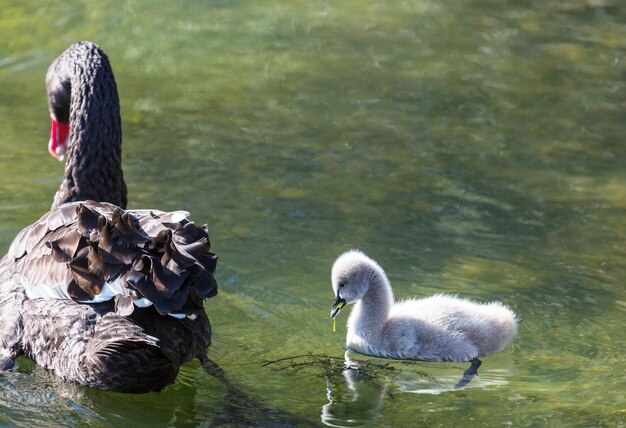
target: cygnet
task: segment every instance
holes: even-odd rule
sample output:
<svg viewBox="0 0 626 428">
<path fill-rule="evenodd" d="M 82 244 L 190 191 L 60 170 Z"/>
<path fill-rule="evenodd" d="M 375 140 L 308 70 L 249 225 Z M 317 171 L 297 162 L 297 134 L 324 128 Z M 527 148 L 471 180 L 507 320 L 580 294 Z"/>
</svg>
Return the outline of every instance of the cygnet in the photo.
<svg viewBox="0 0 626 428">
<path fill-rule="evenodd" d="M 331 313 L 331 318 L 335 318 L 343 307 L 351 303 L 355 305 L 348 319 L 346 344 L 350 349 L 365 354 L 388 358 L 434 361 L 472 361 L 474 370 L 481 364 L 478 358 L 501 351 L 517 333 L 516 316 L 507 306 L 499 302 L 478 303 L 451 295 L 438 294 L 431 297 L 395 302 L 390 283 L 384 271 L 379 264 L 358 250 L 350 250 L 339 256 L 333 265 L 331 275 L 333 289 L 336 297 Z"/>
</svg>

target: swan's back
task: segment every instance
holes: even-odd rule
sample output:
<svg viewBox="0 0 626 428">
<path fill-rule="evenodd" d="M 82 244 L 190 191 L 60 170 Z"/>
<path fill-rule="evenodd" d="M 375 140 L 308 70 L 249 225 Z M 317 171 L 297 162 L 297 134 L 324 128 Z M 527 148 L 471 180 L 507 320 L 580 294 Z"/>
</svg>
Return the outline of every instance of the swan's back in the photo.
<svg viewBox="0 0 626 428">
<path fill-rule="evenodd" d="M 198 227 L 187 219 L 188 213 L 183 211 L 167 212 L 152 210 L 126 211 L 107 203 L 87 201 L 65 204 L 47 213 L 37 222 L 20 231 L 7 254 L 0 262 L 0 369 L 10 367 L 17 355 L 26 355 L 42 366 L 55 371 L 59 377 L 104 389 L 134 392 L 157 390 L 174 381 L 181 364 L 205 353 L 211 341 L 211 329 L 202 301 L 217 294 L 217 285 L 213 275 L 217 258 L 211 251 L 206 226 Z"/>
<path fill-rule="evenodd" d="M 187 219 L 188 213 L 184 211 L 166 212 L 155 210 L 125 211 L 111 204 L 91 201 L 66 203 L 47 213 L 37 222 L 21 231 L 11 245 L 7 257 L 12 258 L 13 281 L 19 281 L 29 299 L 38 298 L 70 299 L 85 303 L 97 303 L 114 299 L 117 312 L 126 315 L 132 313 L 134 306 L 154 306 L 159 313 L 182 317 L 203 311 L 201 300 L 217 294 L 217 286 L 213 276 L 217 258 L 211 251 L 206 227 L 198 227 Z"/>
<path fill-rule="evenodd" d="M 517 325 L 514 313 L 505 305 L 499 302 L 480 303 L 450 295 L 439 294 L 427 298 L 406 300 L 396 303 L 390 311 L 387 329 L 392 337 L 406 337 L 407 331 L 414 331 L 419 337 L 420 352 L 424 353 L 428 349 L 428 359 L 444 359 L 462 361 L 491 354 L 502 350 L 517 332 Z M 444 358 L 436 358 L 437 355 L 447 356 Z"/>
</svg>

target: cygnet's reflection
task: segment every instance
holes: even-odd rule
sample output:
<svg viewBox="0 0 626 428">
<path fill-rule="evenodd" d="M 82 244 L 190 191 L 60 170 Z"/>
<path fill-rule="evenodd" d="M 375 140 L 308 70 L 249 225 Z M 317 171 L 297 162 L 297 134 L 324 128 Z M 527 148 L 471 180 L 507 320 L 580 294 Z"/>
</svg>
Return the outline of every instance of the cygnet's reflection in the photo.
<svg viewBox="0 0 626 428">
<path fill-rule="evenodd" d="M 357 426 L 377 420 L 381 415 L 380 411 L 387 391 L 388 380 L 371 376 L 362 369 L 362 362 L 357 360 L 350 360 L 350 351 L 345 352 L 345 365 L 342 374 L 346 384 L 338 383 L 326 375 L 327 398 L 329 402 L 322 407 L 321 419 L 325 425 L 339 427 Z"/>
<path fill-rule="evenodd" d="M 381 410 L 385 398 L 388 394 L 389 385 L 393 384 L 394 388 L 401 392 L 436 394 L 464 387 L 469 384 L 477 373 L 475 363 L 464 373 L 460 380 L 457 366 L 452 374 L 450 366 L 440 365 L 433 368 L 429 367 L 429 371 L 439 372 L 436 377 L 423 372 L 414 365 L 399 369 L 387 364 L 358 358 L 358 354 L 348 350 L 344 356 L 344 368 L 342 372 L 343 382 L 337 376 L 325 375 L 328 403 L 322 406 L 321 420 L 325 425 L 337 427 L 349 427 L 370 424 L 381 418 L 382 414 Z"/>
</svg>

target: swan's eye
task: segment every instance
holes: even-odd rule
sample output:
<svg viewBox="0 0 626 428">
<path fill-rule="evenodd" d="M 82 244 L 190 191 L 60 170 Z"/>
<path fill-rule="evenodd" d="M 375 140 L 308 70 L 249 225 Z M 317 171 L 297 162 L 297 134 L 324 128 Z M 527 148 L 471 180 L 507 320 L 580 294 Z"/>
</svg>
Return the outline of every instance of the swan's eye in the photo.
<svg viewBox="0 0 626 428">
<path fill-rule="evenodd" d="M 341 288 L 345 286 L 345 283 L 344 282 L 340 282 L 339 284 L 339 288 Z"/>
</svg>

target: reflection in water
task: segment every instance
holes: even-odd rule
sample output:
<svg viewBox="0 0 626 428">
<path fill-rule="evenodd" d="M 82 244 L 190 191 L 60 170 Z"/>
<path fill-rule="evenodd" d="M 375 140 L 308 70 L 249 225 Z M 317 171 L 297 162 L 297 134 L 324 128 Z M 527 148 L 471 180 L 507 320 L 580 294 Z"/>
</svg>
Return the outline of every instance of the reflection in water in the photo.
<svg viewBox="0 0 626 428">
<path fill-rule="evenodd" d="M 316 425 L 307 420 L 278 409 L 267 407 L 255 399 L 246 394 L 230 382 L 222 368 L 205 356 L 201 356 L 202 364 L 204 371 L 218 380 L 228 389 L 225 397 L 226 405 L 222 412 L 214 416 L 212 427 L 227 426 L 248 426 L 271 427 L 301 427 L 314 426 Z"/>
<path fill-rule="evenodd" d="M 85 426 L 112 423 L 116 426 L 120 420 L 120 414 L 131 412 L 136 415 L 123 417 L 127 424 L 134 426 L 151 426 L 189 424 L 193 426 L 201 425 L 214 427 L 231 426 L 288 427 L 318 426 L 309 420 L 279 409 L 267 406 L 260 401 L 250 396 L 230 382 L 223 370 L 216 364 L 207 358 L 201 362 L 204 372 L 224 386 L 226 391 L 209 381 L 217 393 L 201 399 L 215 403 L 203 411 L 196 408 L 198 388 L 197 379 L 187 379 L 183 373 L 179 382 L 161 391 L 142 394 L 132 394 L 104 391 L 61 380 L 51 372 L 36 365 L 26 358 L 20 358 L 14 371 L 0 373 L 0 426 Z M 41 425 L 41 415 L 47 415 L 48 421 Z M 205 385 L 209 377 L 198 380 Z"/>
<path fill-rule="evenodd" d="M 70 426 L 84 426 L 105 419 L 100 415 L 89 408 L 92 404 L 82 391 L 84 388 L 74 384 L 62 382 L 51 373 L 44 369 L 33 365 L 31 373 L 19 371 L 4 372 L 0 377 L 0 425 L 40 426 L 37 422 L 44 413 L 58 423 L 52 423 L 52 427 L 59 423 Z M 20 359 L 20 364 L 30 365 L 26 360 Z M 6 415 L 11 415 L 10 419 L 5 419 Z"/>
<path fill-rule="evenodd" d="M 339 427 L 346 426 L 358 426 L 363 424 L 377 421 L 381 416 L 380 409 L 383 403 L 388 383 L 366 373 L 362 370 L 360 361 L 349 359 L 350 350 L 345 353 L 345 365 L 342 374 L 345 381 L 345 386 L 326 375 L 326 384 L 328 403 L 322 407 L 321 421 L 326 425 Z"/>
<path fill-rule="evenodd" d="M 412 361 L 398 361 L 397 364 L 403 364 L 408 366 L 409 370 L 402 370 L 386 365 L 381 365 L 365 360 L 358 360 L 351 358 L 351 351 L 346 351 L 344 358 L 344 367 L 341 374 L 344 382 L 337 376 L 333 376 L 332 372 L 325 374 L 326 386 L 328 403 L 322 406 L 321 420 L 325 425 L 337 427 L 348 427 L 374 423 L 382 417 L 381 409 L 390 385 L 397 386 L 400 391 L 406 392 L 435 394 L 464 388 L 474 379 L 481 364 L 479 360 L 472 361 L 470 366 L 458 382 L 450 382 L 455 377 L 450 377 L 438 379 L 428 374 L 415 370 Z"/>
</svg>

